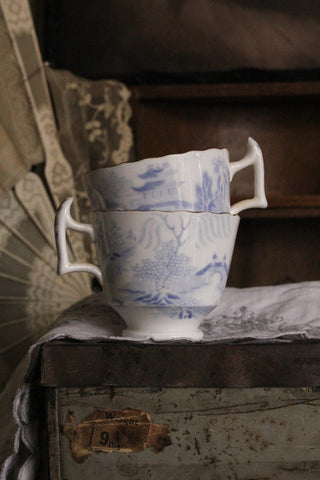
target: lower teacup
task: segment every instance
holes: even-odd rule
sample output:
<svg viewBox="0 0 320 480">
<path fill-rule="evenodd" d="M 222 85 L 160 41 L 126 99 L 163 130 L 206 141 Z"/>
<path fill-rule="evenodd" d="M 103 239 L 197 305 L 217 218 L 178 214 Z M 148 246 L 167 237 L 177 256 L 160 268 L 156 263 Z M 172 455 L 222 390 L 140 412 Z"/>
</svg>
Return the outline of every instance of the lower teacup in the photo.
<svg viewBox="0 0 320 480">
<path fill-rule="evenodd" d="M 92 225 L 80 224 L 74 221 L 69 214 L 72 198 L 66 200 L 58 212 L 56 221 L 59 264 L 58 270 L 60 274 L 78 271 L 85 271 L 93 273 L 103 286 L 106 303 L 110 304 L 123 318 L 127 326 L 122 335 L 127 337 L 142 338 L 150 337 L 156 340 L 166 340 L 182 338 L 199 340 L 203 337 L 199 326 L 204 317 L 210 313 L 218 304 L 226 284 L 239 222 L 238 215 L 204 212 L 174 211 L 170 212 L 156 211 L 117 211 L 97 212 L 91 213 Z M 68 227 L 89 233 L 95 242 L 99 267 L 89 264 L 69 264 L 67 253 L 65 231 Z"/>
</svg>

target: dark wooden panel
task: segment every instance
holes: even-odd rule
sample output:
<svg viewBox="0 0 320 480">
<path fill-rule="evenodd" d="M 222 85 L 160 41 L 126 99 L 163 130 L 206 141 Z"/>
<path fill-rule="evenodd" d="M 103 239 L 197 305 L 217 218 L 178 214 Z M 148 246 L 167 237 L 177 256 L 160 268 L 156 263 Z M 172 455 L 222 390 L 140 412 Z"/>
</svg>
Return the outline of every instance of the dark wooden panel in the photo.
<svg viewBox="0 0 320 480">
<path fill-rule="evenodd" d="M 243 212 L 228 282 L 229 286 L 243 287 L 281 283 L 291 281 L 318 280 L 320 270 L 320 256 L 318 246 L 320 230 L 320 82 L 305 82 L 279 83 L 200 85 L 186 85 L 138 86 L 133 89 L 134 123 L 137 159 L 199 149 L 227 147 L 230 151 L 231 160 L 238 160 L 245 154 L 248 135 L 254 137 L 261 146 L 264 155 L 266 192 L 269 205 L 268 209 L 254 209 Z M 252 169 L 248 169 L 235 176 L 231 186 L 232 203 L 252 195 L 253 177 Z"/>
<path fill-rule="evenodd" d="M 286 197 L 288 197 L 288 205 L 293 203 L 295 207 L 310 205 L 311 200 L 316 208 L 320 206 L 320 137 L 320 84 L 311 82 L 298 84 L 279 84 L 206 86 L 152 87 L 137 87 L 135 91 L 136 99 L 135 118 L 136 155 L 138 159 L 187 151 L 188 150 L 227 147 L 230 151 L 231 160 L 238 160 L 245 154 L 247 140 L 250 135 L 257 140 L 263 151 L 265 163 L 267 197 L 273 206 L 286 206 Z M 232 184 L 232 194 L 236 197 L 247 196 L 252 190 L 252 172 L 246 171 L 236 176 Z"/>
<path fill-rule="evenodd" d="M 318 244 L 320 236 L 320 223 L 319 218 L 313 219 L 296 218 L 260 219 L 241 219 L 228 279 L 228 286 L 239 287 L 246 287 L 278 284 L 283 283 L 319 280 L 320 268 L 320 252 Z"/>
<path fill-rule="evenodd" d="M 204 102 L 217 101 L 224 102 L 228 100 L 241 99 L 258 99 L 266 98 L 273 99 L 277 98 L 281 101 L 287 97 L 291 102 L 293 97 L 299 97 L 305 99 L 309 96 L 313 98 L 320 95 L 320 81 L 295 81 L 287 82 L 283 80 L 282 81 L 241 83 L 237 82 L 231 83 L 187 84 L 174 85 L 170 84 L 164 85 L 142 85 L 132 86 L 131 88 L 136 98 L 143 102 L 145 101 L 166 100 L 181 100 L 186 101 L 202 99 Z"/>
<path fill-rule="evenodd" d="M 123 342 L 94 343 L 87 344 L 54 342 L 44 345 L 42 353 L 42 362 L 41 383 L 46 386 L 97 386 L 101 385 L 114 386 L 161 387 L 282 387 L 320 386 L 320 343 L 240 345 L 172 344 L 138 344 Z"/>
</svg>

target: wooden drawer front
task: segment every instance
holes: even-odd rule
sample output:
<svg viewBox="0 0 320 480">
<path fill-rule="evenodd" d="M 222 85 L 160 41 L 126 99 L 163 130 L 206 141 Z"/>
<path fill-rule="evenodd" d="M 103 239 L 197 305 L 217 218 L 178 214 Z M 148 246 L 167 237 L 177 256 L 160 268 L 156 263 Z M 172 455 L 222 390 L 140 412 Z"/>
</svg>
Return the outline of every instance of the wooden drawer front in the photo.
<svg viewBox="0 0 320 480">
<path fill-rule="evenodd" d="M 48 411 L 50 466 L 51 480 L 125 479 L 142 480 L 146 479 L 159 480 L 215 480 L 318 479 L 320 474 L 320 392 L 310 388 L 227 388 L 223 389 L 203 388 L 92 388 L 70 388 L 48 389 Z"/>
</svg>

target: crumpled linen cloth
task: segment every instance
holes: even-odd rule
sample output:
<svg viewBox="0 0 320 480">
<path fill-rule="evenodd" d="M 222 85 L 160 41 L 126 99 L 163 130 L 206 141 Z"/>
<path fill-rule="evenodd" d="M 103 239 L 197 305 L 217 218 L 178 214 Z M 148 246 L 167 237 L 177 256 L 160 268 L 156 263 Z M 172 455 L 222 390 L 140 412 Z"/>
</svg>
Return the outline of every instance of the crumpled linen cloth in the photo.
<svg viewBox="0 0 320 480">
<path fill-rule="evenodd" d="M 263 287 L 255 287 L 242 289 L 226 288 L 219 305 L 202 323 L 201 327 L 204 333 L 203 343 L 216 343 L 289 342 L 315 340 L 320 340 L 320 281 Z M 125 323 L 111 308 L 104 303 L 103 293 L 93 295 L 78 303 L 62 313 L 57 324 L 31 347 L 24 363 L 0 397 L 1 405 L 8 405 L 8 399 L 20 377 L 22 383 L 15 396 L 13 404 L 13 417 L 18 427 L 15 434 L 13 452 L 3 464 L 0 480 L 32 480 L 36 478 L 39 450 L 38 440 L 37 397 L 33 383 L 38 370 L 41 347 L 44 343 L 56 340 L 91 341 L 121 340 L 126 341 L 138 341 L 120 336 Z M 154 343 L 150 338 L 143 342 Z M 2 437 L 7 434 L 5 428 Z"/>
</svg>

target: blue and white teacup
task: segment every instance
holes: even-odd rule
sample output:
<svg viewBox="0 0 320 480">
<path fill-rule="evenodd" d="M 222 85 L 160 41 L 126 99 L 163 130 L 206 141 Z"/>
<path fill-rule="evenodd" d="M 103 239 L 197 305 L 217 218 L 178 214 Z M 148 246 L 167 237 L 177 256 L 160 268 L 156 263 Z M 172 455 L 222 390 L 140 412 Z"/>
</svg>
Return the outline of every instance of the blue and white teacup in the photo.
<svg viewBox="0 0 320 480">
<path fill-rule="evenodd" d="M 200 213 L 185 211 L 168 212 L 164 211 L 118 211 L 96 212 L 91 213 L 92 225 L 75 222 L 70 215 L 71 197 L 61 205 L 56 218 L 56 232 L 59 263 L 58 270 L 61 275 L 72 272 L 86 271 L 95 275 L 103 287 L 106 303 L 110 304 L 122 317 L 128 326 L 122 335 L 139 339 L 151 337 L 156 340 L 185 338 L 198 341 L 203 337 L 199 326 L 204 317 L 210 313 L 218 304 L 226 284 L 239 222 L 239 216 L 230 214 Z M 71 264 L 68 258 L 65 230 L 69 228 L 88 233 L 95 242 L 98 260 L 98 266 L 90 264 Z"/>
<path fill-rule="evenodd" d="M 157 210 L 170 211 L 185 210 L 195 212 L 207 211 L 217 213 L 227 213 L 236 214 L 245 209 L 254 208 L 263 208 L 267 205 L 264 186 L 264 168 L 262 152 L 258 144 L 253 139 L 249 137 L 247 153 L 244 158 L 236 162 L 229 162 L 229 154 L 227 149 L 210 149 L 203 151 L 192 151 L 182 154 L 177 154 L 156 158 L 151 158 L 96 170 L 83 175 L 83 182 L 93 211 L 124 210 Z M 254 165 L 254 197 L 230 205 L 230 184 L 235 173 L 251 165 Z"/>
</svg>

